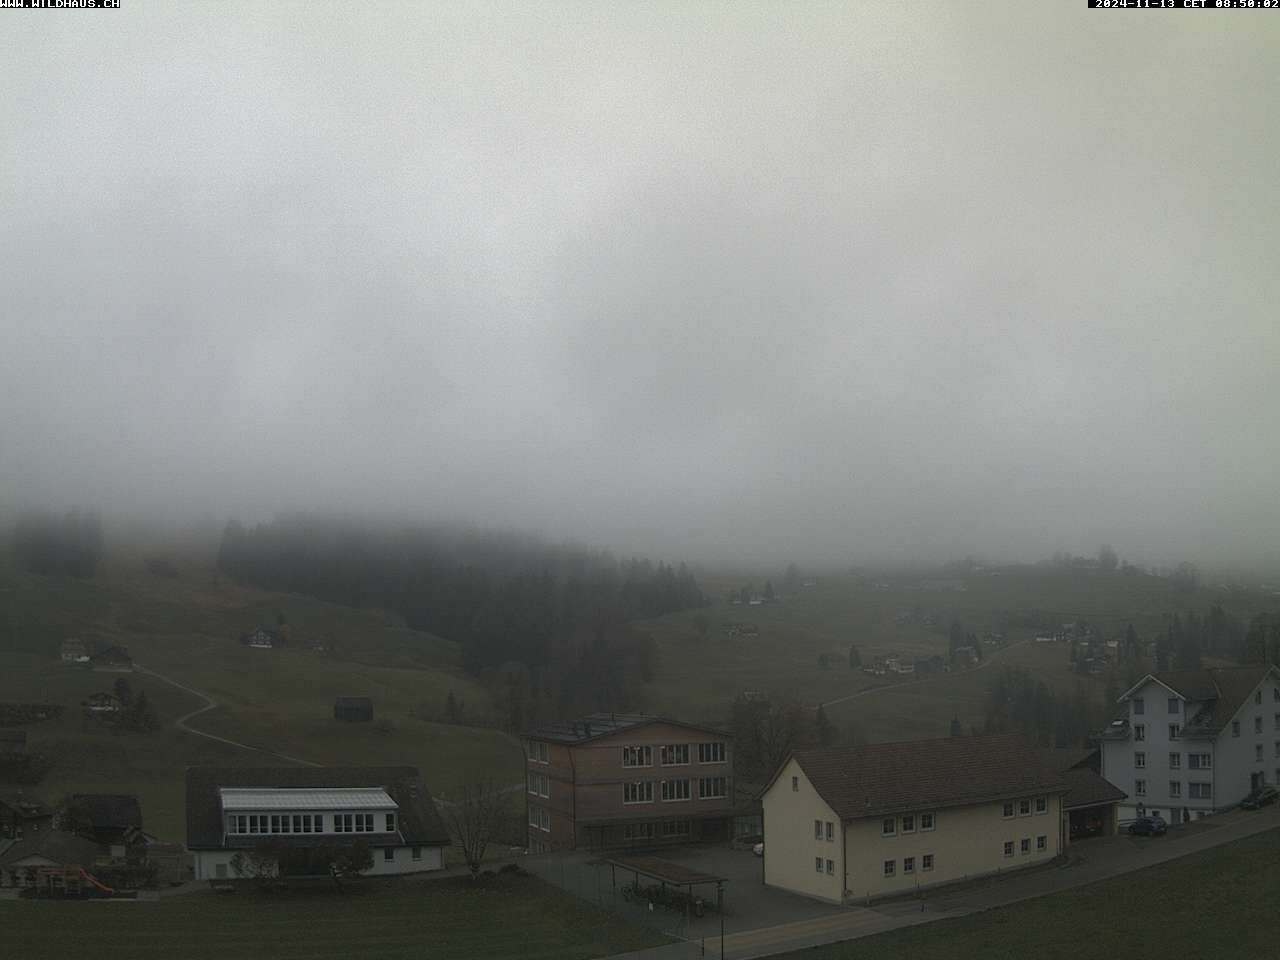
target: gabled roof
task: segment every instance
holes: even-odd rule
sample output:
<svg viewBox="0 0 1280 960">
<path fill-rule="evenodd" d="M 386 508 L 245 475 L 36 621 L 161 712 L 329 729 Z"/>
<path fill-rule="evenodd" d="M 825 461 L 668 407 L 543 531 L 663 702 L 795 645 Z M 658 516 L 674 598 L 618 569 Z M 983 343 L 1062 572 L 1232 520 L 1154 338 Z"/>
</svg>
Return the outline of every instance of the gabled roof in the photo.
<svg viewBox="0 0 1280 960">
<path fill-rule="evenodd" d="M 120 830 L 133 828 L 142 829 L 142 814 L 137 796 L 129 795 L 97 794 L 77 794 L 68 798 L 67 806 L 76 810 L 87 819 L 95 831 L 108 830 Z"/>
<path fill-rule="evenodd" d="M 1069 787 L 1061 776 L 1044 763 L 1037 748 L 1017 735 L 977 736 L 798 751 L 792 755 L 821 796 L 843 820 L 855 819 L 897 812 L 965 805 L 1036 794 L 1065 793 Z"/>
<path fill-rule="evenodd" d="M 1205 707 L 1196 715 L 1185 717 L 1184 735 L 1194 732 L 1215 734 L 1223 729 L 1267 675 L 1277 670 L 1267 663 L 1228 668 L 1210 668 L 1188 671 L 1172 671 L 1148 674 L 1119 698 L 1120 703 L 1131 698 L 1134 692 L 1150 681 L 1160 683 L 1185 700 L 1205 703 Z"/>
<path fill-rule="evenodd" d="M 397 821 L 400 838 L 386 834 L 386 843 L 413 845 L 443 845 L 449 843 L 449 834 L 416 768 L 408 766 L 387 767 L 279 767 L 261 768 L 239 767 L 191 767 L 186 772 L 187 844 L 188 849 L 216 849 L 222 846 L 223 822 L 219 790 L 223 788 L 275 788 L 321 790 L 330 789 L 381 788 L 399 805 Z M 369 835 L 370 845 L 377 845 L 384 835 Z"/>
<path fill-rule="evenodd" d="M 720 737 L 730 737 L 729 733 L 712 727 L 671 718 L 638 714 L 595 713 L 575 721 L 557 721 L 545 724 L 527 731 L 524 735 L 527 739 L 540 740 L 572 745 L 586 743 L 654 724 L 668 724 Z"/>
<path fill-rule="evenodd" d="M 104 854 L 103 848 L 98 844 L 75 835 L 55 830 L 48 830 L 13 843 L 0 854 L 0 864 L 9 864 L 33 856 L 40 856 L 61 865 L 91 865 Z"/>
</svg>

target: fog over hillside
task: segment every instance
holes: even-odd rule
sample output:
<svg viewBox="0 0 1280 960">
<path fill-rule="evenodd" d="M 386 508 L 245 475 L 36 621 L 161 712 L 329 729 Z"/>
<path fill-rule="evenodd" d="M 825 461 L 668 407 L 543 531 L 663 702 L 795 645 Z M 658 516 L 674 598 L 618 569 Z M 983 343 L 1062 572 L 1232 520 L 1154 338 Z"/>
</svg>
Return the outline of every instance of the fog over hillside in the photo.
<svg viewBox="0 0 1280 960">
<path fill-rule="evenodd" d="M 1278 563 L 1280 450 L 1270 437 L 1280 403 L 1277 251 L 1280 247 L 1275 15 L 1088 11 L 1084 3 L 528 4 L 173 4 L 128 0 L 119 11 L 10 15 L 0 25 L 6 81 L 0 111 L 7 175 L 0 179 L 0 508 L 93 506 L 109 518 L 250 522 L 289 509 L 353 510 L 479 521 L 665 558 L 746 563 L 1045 557 L 1056 549 L 1092 553 L 1104 541 L 1141 562 Z"/>
</svg>

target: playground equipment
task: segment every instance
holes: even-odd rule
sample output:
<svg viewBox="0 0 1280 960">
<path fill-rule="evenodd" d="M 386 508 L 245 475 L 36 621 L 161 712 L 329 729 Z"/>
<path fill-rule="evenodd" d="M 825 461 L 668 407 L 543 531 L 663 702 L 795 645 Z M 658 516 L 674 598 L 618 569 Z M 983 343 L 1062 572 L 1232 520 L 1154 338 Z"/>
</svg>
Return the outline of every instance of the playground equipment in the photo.
<svg viewBox="0 0 1280 960">
<path fill-rule="evenodd" d="M 69 865 L 62 867 L 39 867 L 27 873 L 24 891 L 26 896 L 64 898 L 109 897 L 115 896 L 116 890 L 102 883 L 80 866 L 76 865 Z"/>
</svg>

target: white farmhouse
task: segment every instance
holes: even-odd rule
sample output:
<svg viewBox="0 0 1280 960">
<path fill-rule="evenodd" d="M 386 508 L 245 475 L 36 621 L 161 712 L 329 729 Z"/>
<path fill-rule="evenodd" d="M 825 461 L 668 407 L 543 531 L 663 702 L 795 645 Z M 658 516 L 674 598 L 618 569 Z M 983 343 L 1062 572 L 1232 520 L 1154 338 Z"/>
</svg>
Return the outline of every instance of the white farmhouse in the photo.
<svg viewBox="0 0 1280 960">
<path fill-rule="evenodd" d="M 373 864 L 368 875 L 401 874 L 441 869 L 449 835 L 415 767 L 331 768 L 231 768 L 191 767 L 186 774 L 187 848 L 193 854 L 196 880 L 234 879 L 232 860 L 238 852 L 268 845 L 302 849 L 364 842 L 372 850 Z"/>
<path fill-rule="evenodd" d="M 764 835 L 764 882 L 769 885 L 832 902 L 862 901 L 1045 863 L 1062 853 L 1066 843 L 1062 799 L 1071 787 L 1034 747 L 1015 736 L 981 736 L 793 752 L 778 769 L 762 796 Z"/>
<path fill-rule="evenodd" d="M 1155 673 L 1146 675 L 1118 699 L 1125 713 L 1099 735 L 1102 751 L 1102 775 L 1130 795 L 1119 811 L 1122 823 L 1143 814 L 1159 814 L 1171 823 L 1185 822 L 1233 806 L 1260 785 L 1280 783 L 1280 671 L 1268 664 L 1243 667 Z"/>
</svg>

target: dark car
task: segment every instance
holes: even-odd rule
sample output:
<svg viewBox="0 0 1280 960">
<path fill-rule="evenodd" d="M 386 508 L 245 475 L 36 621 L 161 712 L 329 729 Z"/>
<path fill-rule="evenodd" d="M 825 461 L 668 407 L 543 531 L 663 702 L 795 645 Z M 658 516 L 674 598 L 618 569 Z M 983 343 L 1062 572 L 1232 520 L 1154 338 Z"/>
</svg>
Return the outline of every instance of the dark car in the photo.
<svg viewBox="0 0 1280 960">
<path fill-rule="evenodd" d="M 1167 824 L 1160 816 L 1145 816 L 1138 818 L 1129 825 L 1128 833 L 1133 836 L 1154 836 L 1164 835 L 1167 831 Z"/>
<path fill-rule="evenodd" d="M 1255 810 L 1274 803 L 1280 798 L 1280 794 L 1275 787 L 1265 786 L 1254 791 L 1241 802 L 1241 808 L 1248 810 Z"/>
</svg>

